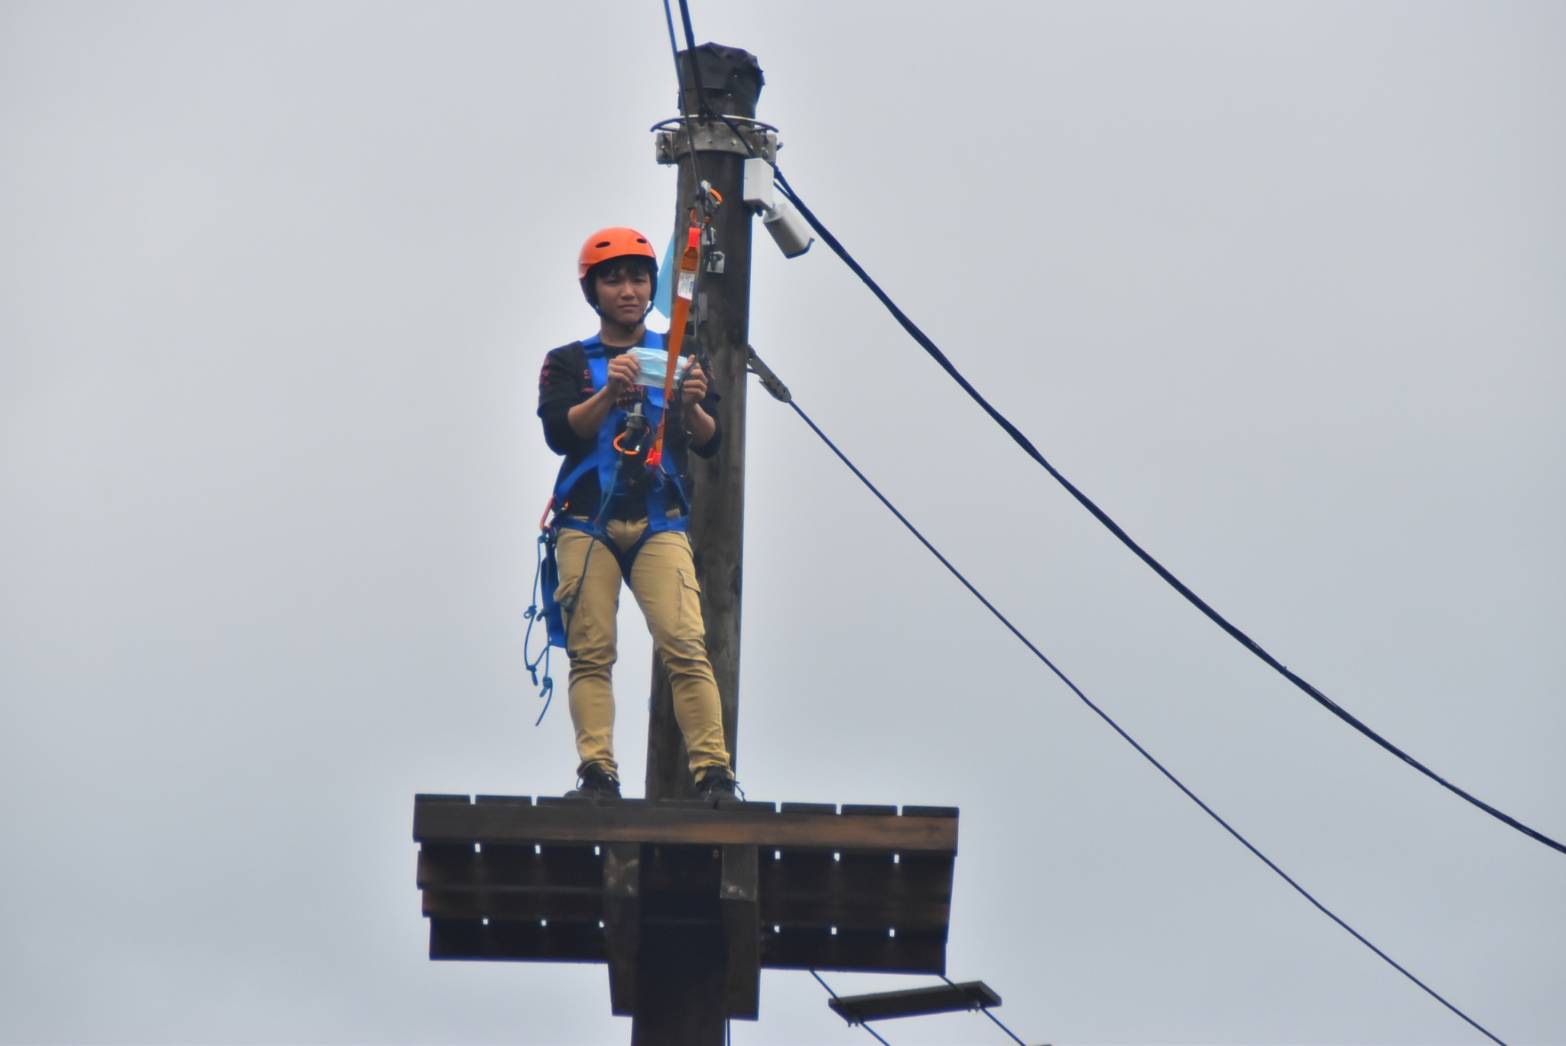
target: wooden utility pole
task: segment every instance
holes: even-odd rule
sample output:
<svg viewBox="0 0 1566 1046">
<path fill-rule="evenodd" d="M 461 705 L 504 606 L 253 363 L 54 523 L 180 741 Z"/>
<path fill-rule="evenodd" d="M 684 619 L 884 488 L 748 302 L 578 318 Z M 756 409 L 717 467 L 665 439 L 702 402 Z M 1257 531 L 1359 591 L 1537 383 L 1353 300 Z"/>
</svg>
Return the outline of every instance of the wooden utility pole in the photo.
<svg viewBox="0 0 1566 1046">
<path fill-rule="evenodd" d="M 697 174 L 721 194 L 723 202 L 715 214 L 716 243 L 705 245 L 692 313 L 700 347 L 710 360 L 709 386 L 720 398 L 717 411 L 722 437 L 719 453 L 709 460 L 690 455 L 691 535 L 706 633 L 706 645 L 721 697 L 726 743 L 732 758 L 736 753 L 740 651 L 746 419 L 746 371 L 752 220 L 742 198 L 743 164 L 750 154 L 771 155 L 776 141 L 752 123 L 764 76 L 755 57 L 740 49 L 706 44 L 679 54 L 684 103 L 690 126 L 678 125 L 659 137 L 660 161 L 678 165 L 675 230 L 681 244 L 698 189 Z M 683 739 L 675 721 L 667 676 L 654 655 L 645 792 L 648 799 L 687 798 L 694 795 Z M 697 117 L 704 111 L 730 117 L 732 126 L 716 119 Z M 692 68 L 693 56 L 700 72 L 701 95 Z M 686 348 L 698 345 L 687 331 Z"/>
<path fill-rule="evenodd" d="M 709 460 L 690 455 L 691 538 L 709 656 L 721 698 L 726 745 L 735 765 L 740 654 L 751 216 L 742 199 L 743 163 L 756 144 L 738 139 L 753 118 L 764 77 L 756 58 L 743 50 L 710 44 L 679 53 L 682 111 L 687 123 L 660 137 L 660 158 L 677 165 L 676 244 L 683 243 L 693 204 L 705 180 L 723 200 L 714 217 L 715 242 L 705 244 L 685 345 L 703 351 L 709 362 L 709 386 L 719 396 L 717 415 L 723 438 L 718 453 Z M 668 926 L 649 930 L 642 936 L 637 975 L 638 1003 L 632 1031 L 632 1046 L 721 1046 L 724 1040 L 725 939 L 717 926 L 703 928 Z M 654 654 L 645 794 L 649 800 L 693 797 L 685 746 L 674 716 L 669 678 Z M 730 117 L 733 127 L 717 119 L 697 117 L 706 112 Z"/>
</svg>

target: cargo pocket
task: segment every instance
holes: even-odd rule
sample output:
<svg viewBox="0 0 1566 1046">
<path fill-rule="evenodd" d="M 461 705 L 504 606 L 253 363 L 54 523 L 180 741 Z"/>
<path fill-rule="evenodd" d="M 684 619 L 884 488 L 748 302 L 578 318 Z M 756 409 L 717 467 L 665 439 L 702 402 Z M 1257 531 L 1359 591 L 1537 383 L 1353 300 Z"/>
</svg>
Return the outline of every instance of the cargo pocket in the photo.
<svg viewBox="0 0 1566 1046">
<path fill-rule="evenodd" d="M 692 567 L 679 570 L 678 589 L 679 604 L 677 634 L 679 639 L 683 642 L 695 641 L 704 647 L 705 633 L 700 604 L 700 588 Z"/>
</svg>

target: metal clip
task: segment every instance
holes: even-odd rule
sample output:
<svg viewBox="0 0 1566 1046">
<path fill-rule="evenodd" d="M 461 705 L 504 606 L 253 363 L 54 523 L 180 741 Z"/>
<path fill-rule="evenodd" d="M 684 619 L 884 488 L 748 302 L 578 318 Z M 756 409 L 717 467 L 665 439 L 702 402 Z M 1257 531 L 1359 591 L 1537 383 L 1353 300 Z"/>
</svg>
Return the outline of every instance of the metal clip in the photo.
<svg viewBox="0 0 1566 1046">
<path fill-rule="evenodd" d="M 763 361 L 752 347 L 747 345 L 746 350 L 747 371 L 757 375 L 766 391 L 776 399 L 788 404 L 793 400 L 789 389 Z"/>
<path fill-rule="evenodd" d="M 697 204 L 701 211 L 706 223 L 710 221 L 717 208 L 723 204 L 723 195 L 706 180 L 701 180 L 697 196 Z"/>
</svg>

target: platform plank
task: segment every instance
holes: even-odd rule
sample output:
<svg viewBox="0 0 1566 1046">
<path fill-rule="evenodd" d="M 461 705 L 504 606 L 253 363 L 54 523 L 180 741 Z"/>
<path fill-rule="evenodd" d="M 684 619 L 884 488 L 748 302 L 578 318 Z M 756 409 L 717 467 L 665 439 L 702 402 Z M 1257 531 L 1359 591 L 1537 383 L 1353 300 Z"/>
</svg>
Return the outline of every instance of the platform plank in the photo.
<svg viewBox="0 0 1566 1046">
<path fill-rule="evenodd" d="M 496 960 L 507 961 L 604 962 L 604 932 L 596 923 L 555 924 L 543 926 L 536 922 L 513 923 L 492 921 L 486 925 L 480 920 L 432 918 L 430 922 L 430 958 L 442 960 Z"/>
<path fill-rule="evenodd" d="M 598 804 L 575 800 L 533 805 L 524 799 L 492 799 L 486 802 L 458 803 L 444 797 L 429 803 L 421 795 L 415 802 L 414 840 L 424 843 L 571 843 L 639 842 L 684 845 L 752 845 L 768 847 L 805 847 L 915 853 L 955 853 L 957 841 L 957 818 L 942 816 L 805 812 L 786 804 L 781 812 L 766 804 L 737 804 L 716 810 L 696 804 L 629 800 Z"/>
<path fill-rule="evenodd" d="M 762 935 L 762 966 L 766 968 L 833 970 L 847 972 L 868 972 L 945 974 L 946 934 L 900 933 L 893 939 L 884 931 L 841 930 L 833 936 L 826 927 L 799 927 Z"/>
<path fill-rule="evenodd" d="M 1002 999 L 983 981 L 972 981 L 905 990 L 835 997 L 828 1002 L 828 1006 L 851 1024 L 861 1024 L 871 1020 L 879 1020 L 990 1008 L 1001 1005 Z"/>
</svg>

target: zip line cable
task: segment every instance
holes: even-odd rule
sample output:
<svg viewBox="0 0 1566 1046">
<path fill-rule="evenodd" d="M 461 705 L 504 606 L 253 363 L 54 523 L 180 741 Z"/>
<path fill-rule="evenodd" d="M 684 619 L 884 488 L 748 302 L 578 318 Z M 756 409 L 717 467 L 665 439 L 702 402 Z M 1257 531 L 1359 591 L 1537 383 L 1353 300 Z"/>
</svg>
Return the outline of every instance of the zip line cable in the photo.
<svg viewBox="0 0 1566 1046">
<path fill-rule="evenodd" d="M 1272 654 L 1206 602 L 1130 536 L 1114 519 L 1053 466 L 1020 430 L 994 407 L 962 374 L 933 341 L 896 304 L 832 234 L 794 190 L 781 169 L 773 163 L 775 183 L 813 229 L 868 288 L 919 346 L 1000 426 L 1025 453 L 1048 472 L 1079 503 L 1156 574 L 1238 643 L 1324 708 L 1407 765 L 1494 818 L 1558 852 L 1566 853 L 1566 845 L 1522 822 L 1443 777 L 1387 739 L 1278 660 Z M 679 0 L 687 45 L 699 89 L 694 40 L 687 0 Z M 678 75 L 678 58 L 668 0 L 663 1 Z M 719 116 L 754 158 L 756 152 L 727 118 Z M 708 112 L 704 95 L 699 102 L 703 112 Z"/>
<path fill-rule="evenodd" d="M 1045 469 L 1069 494 L 1162 579 L 1236 641 L 1335 716 L 1414 769 L 1491 816 L 1556 851 L 1566 853 L 1566 845 L 1516 819 L 1442 777 L 1371 728 L 1288 667 L 1212 607 L 1142 547 L 1121 526 L 1071 482 L 1040 453 L 1031 441 L 975 388 L 926 334 L 908 317 L 856 261 L 790 186 L 782 171 L 773 166 L 778 187 L 823 240 L 864 283 L 919 346 L 992 418 L 1028 456 Z"/>
<path fill-rule="evenodd" d="M 993 1022 L 1014 1042 L 1021 1046 L 1028 1046 L 1023 1041 L 992 1013 L 989 1007 L 979 1004 L 978 1009 Z M 957 984 L 943 973 L 940 978 L 949 986 L 956 988 Z"/>
<path fill-rule="evenodd" d="M 830 450 L 897 519 L 972 595 L 1082 702 L 1214 821 L 1317 909 L 1410 981 L 1493 1042 L 1504 1045 L 1503 1041 L 1437 992 L 1328 908 L 1253 844 L 1189 788 L 1091 699 L 939 551 L 814 422 L 790 396 L 785 402 Z"/>
<path fill-rule="evenodd" d="M 773 163 L 774 178 L 784 194 L 818 234 L 880 300 L 901 326 L 1015 442 L 1124 544 L 1177 591 L 1237 641 L 1334 714 L 1391 753 L 1451 791 L 1505 823 L 1562 853 L 1566 847 L 1452 784 L 1384 738 L 1279 661 L 1210 606 L 1141 547 L 1119 525 L 1044 458 L 1031 441 L 978 392 L 925 333 L 913 323 L 825 227 L 793 189 L 780 169 Z M 1097 705 L 971 583 L 870 481 L 786 392 L 777 398 L 787 403 L 834 454 L 943 566 L 1076 696 L 1204 812 L 1306 900 L 1389 965 L 1491 1041 L 1503 1046 L 1504 1042 L 1375 945 L 1316 898 L 1219 815 Z M 700 79 L 687 0 L 679 0 L 694 75 L 700 92 Z M 811 974 L 833 998 L 838 997 L 813 968 Z M 985 1014 L 1015 1040 L 1015 1036 L 986 1009 Z M 885 1045 L 880 1035 L 864 1024 L 865 1030 Z M 669 17 L 670 38 L 674 46 L 672 21 Z M 669 16 L 669 1 L 664 0 L 665 14 Z M 694 140 L 690 140 L 694 170 Z M 760 362 L 751 349 L 752 361 Z"/>
<path fill-rule="evenodd" d="M 808 971 L 834 1000 L 839 999 L 838 995 L 817 972 L 814 968 Z M 867 1022 L 860 1022 L 859 1026 L 884 1046 L 891 1046 L 883 1037 L 871 1028 Z"/>
</svg>

